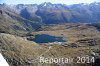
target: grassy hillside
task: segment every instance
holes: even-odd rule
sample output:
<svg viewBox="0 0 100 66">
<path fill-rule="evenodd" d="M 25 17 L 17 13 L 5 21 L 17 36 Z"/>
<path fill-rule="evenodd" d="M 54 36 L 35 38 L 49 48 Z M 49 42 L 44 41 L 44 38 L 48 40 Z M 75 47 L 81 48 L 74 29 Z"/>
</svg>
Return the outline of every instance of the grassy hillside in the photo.
<svg viewBox="0 0 100 66">
<path fill-rule="evenodd" d="M 74 58 L 78 56 L 83 56 L 87 55 L 91 56 L 92 55 L 91 51 L 92 52 L 98 53 L 96 52 L 100 50 L 99 46 L 100 48 L 100 45 L 93 46 L 81 47 L 76 48 L 68 47 L 60 45 L 52 45 L 50 50 L 47 52 L 45 52 L 49 49 L 49 45 L 40 45 L 36 43 L 29 41 L 24 38 L 18 37 L 13 35 L 0 33 L 0 51 L 11 66 L 35 66 L 33 65 L 40 66 L 53 66 L 51 65 L 55 66 L 59 66 L 59 64 L 48 64 L 44 63 L 45 64 L 39 63 L 39 60 L 37 58 L 41 56 L 46 57 L 61 58 L 65 58 L 71 56 L 69 57 L 74 57 Z M 80 64 L 72 63 L 73 65 L 74 66 L 74 65 L 81 66 L 85 65 L 88 66 L 93 66 L 90 64 Z M 70 64 L 60 64 L 61 65 L 70 66 Z"/>
</svg>

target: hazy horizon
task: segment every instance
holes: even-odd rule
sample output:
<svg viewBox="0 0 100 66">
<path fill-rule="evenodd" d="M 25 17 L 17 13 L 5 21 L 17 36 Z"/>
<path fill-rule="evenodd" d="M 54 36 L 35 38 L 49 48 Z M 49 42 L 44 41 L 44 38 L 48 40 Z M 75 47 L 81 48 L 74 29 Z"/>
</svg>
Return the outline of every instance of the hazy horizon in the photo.
<svg viewBox="0 0 100 66">
<path fill-rule="evenodd" d="M 56 3 L 57 5 L 57 3 L 70 5 L 73 4 L 86 3 L 99 2 L 100 2 L 100 0 L 69 0 L 71 1 L 67 0 L 59 0 L 61 1 L 55 0 L 40 0 L 42 1 L 38 0 L 34 1 L 35 0 L 25 0 L 27 1 L 23 0 L 18 0 L 14 1 L 10 0 L 0 0 L 0 4 L 4 3 L 9 4 L 40 4 L 46 2 L 50 2 L 54 4 Z"/>
</svg>

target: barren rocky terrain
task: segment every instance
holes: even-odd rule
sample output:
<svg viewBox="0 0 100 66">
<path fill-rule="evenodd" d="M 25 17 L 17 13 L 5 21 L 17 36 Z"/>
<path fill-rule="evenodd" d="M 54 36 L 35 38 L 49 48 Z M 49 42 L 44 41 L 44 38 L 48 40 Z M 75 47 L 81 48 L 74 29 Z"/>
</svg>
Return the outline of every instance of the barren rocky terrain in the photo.
<svg viewBox="0 0 100 66">
<path fill-rule="evenodd" d="M 58 58 L 65 57 L 63 58 L 68 57 L 74 57 L 74 58 L 78 56 L 85 56 L 87 55 L 92 56 L 96 58 L 99 58 L 100 57 L 99 53 L 100 55 L 100 36 L 99 32 L 95 27 L 82 24 L 76 24 L 79 26 L 77 26 L 74 24 L 69 24 L 63 25 L 63 24 L 61 25 L 54 25 L 46 26 L 46 30 L 45 27 L 41 28 L 42 31 L 34 32 L 32 32 L 32 36 L 39 34 L 46 34 L 54 36 L 63 36 L 65 41 L 67 42 L 63 42 L 59 43 L 61 42 L 48 43 L 44 44 L 46 43 L 39 44 L 35 42 L 29 40 L 28 41 L 26 36 L 26 38 L 24 37 L 19 37 L 17 36 L 4 33 L 0 33 L 0 50 L 2 51 L 0 51 L 6 59 L 11 66 L 41 66 L 41 65 L 44 66 L 70 66 L 70 65 L 74 66 L 78 65 L 76 66 L 98 66 L 92 63 L 88 64 L 84 63 L 83 65 L 82 63 L 78 64 L 74 63 L 68 64 L 53 64 L 39 63 L 39 60 L 37 58 L 41 56 L 46 57 L 54 57 Z M 50 48 L 48 47 L 52 47 L 51 48 L 48 52 L 47 50 Z M 95 54 L 95 55 L 93 54 L 94 52 Z M 42 37 L 41 39 L 43 39 Z M 98 62 L 97 64 L 99 64 Z"/>
</svg>

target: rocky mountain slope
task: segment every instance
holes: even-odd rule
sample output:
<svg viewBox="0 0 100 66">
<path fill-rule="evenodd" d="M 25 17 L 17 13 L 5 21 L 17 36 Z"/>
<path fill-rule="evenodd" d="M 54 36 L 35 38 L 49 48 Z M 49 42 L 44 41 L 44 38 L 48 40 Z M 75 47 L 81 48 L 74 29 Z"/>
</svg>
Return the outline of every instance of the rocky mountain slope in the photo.
<svg viewBox="0 0 100 66">
<path fill-rule="evenodd" d="M 0 6 L 0 32 L 4 32 L 13 34 L 17 34 L 26 33 L 28 31 L 33 31 L 39 28 L 40 26 L 41 28 L 41 23 L 40 23 L 33 21 L 28 20 L 24 18 L 19 15 L 14 11 L 13 10 L 12 8 L 8 8 L 10 7 L 4 4 L 3 4 L 1 5 Z"/>
</svg>

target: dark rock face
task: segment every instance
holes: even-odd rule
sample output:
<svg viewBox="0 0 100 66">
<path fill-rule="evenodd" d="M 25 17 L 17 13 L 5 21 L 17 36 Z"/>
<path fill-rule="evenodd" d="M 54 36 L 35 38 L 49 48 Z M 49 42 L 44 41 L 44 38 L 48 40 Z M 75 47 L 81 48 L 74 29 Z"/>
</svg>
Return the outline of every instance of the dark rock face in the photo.
<svg viewBox="0 0 100 66">
<path fill-rule="evenodd" d="M 0 12 L 1 15 L 3 13 L 1 9 Z"/>
</svg>

